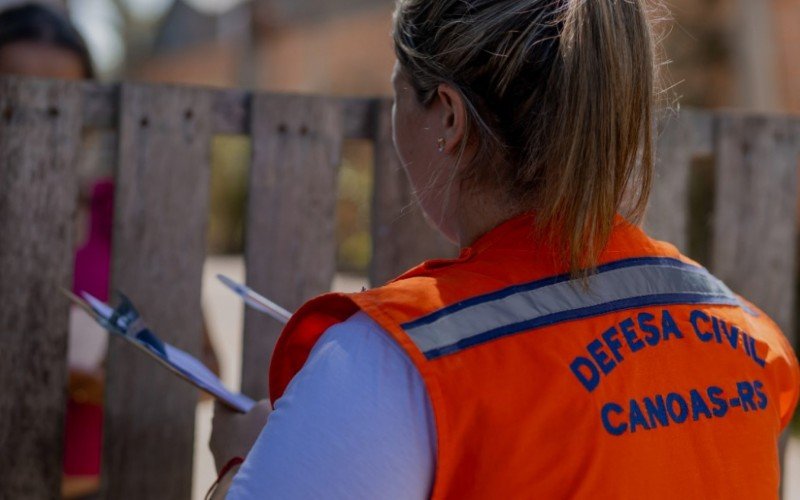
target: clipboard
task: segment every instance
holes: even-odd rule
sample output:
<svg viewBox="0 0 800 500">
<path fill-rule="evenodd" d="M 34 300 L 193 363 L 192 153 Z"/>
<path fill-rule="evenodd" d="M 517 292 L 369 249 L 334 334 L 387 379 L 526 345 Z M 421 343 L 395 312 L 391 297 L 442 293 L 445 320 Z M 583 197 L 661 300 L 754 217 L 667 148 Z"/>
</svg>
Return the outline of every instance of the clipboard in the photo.
<svg viewBox="0 0 800 500">
<path fill-rule="evenodd" d="M 145 353 L 162 366 L 186 381 L 213 396 L 230 408 L 245 414 L 255 405 L 255 401 L 248 397 L 228 390 L 217 376 L 195 357 L 163 341 L 150 330 L 130 300 L 119 292 L 119 306 L 113 307 L 101 301 L 90 294 L 82 291 L 80 297 L 66 290 L 62 290 L 71 301 L 86 311 L 96 322 L 113 335 L 120 337 Z"/>
</svg>

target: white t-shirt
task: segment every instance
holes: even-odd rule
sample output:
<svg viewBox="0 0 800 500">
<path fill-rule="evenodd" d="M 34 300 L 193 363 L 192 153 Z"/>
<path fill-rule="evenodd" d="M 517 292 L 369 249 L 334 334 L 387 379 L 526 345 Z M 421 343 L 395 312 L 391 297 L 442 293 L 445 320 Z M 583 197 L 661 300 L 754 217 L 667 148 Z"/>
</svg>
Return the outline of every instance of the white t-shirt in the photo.
<svg viewBox="0 0 800 500">
<path fill-rule="evenodd" d="M 306 363 L 277 402 L 268 422 L 236 476 L 227 497 L 232 499 L 269 498 L 292 499 L 376 499 L 420 499 L 429 497 L 434 475 L 436 451 L 436 436 L 433 415 L 428 396 L 420 375 L 407 356 L 389 335 L 366 314 L 358 313 L 346 321 L 327 330 L 312 350 Z"/>
</svg>

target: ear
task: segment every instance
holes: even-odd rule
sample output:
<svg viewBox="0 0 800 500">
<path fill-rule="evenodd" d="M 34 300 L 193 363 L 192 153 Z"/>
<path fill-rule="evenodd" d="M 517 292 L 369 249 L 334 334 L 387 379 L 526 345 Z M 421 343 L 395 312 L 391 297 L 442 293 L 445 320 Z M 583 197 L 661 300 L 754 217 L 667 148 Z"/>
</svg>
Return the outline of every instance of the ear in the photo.
<svg viewBox="0 0 800 500">
<path fill-rule="evenodd" d="M 466 124 L 466 107 L 461 93 L 448 84 L 442 83 L 437 87 L 437 99 L 440 103 L 442 135 L 446 141 L 444 152 L 448 154 L 456 152 L 465 138 Z"/>
</svg>

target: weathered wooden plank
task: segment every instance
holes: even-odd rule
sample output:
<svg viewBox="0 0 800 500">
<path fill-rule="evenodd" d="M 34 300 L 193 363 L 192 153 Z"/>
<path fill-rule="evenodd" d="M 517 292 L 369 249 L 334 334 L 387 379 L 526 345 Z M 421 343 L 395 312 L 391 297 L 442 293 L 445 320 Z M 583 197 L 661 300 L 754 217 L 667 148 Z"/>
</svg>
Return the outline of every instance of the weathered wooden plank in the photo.
<svg viewBox="0 0 800 500">
<path fill-rule="evenodd" d="M 453 257 L 456 253 L 456 248 L 429 225 L 415 199 L 405 173 L 396 154 L 392 141 L 391 118 L 391 100 L 386 99 L 375 102 L 375 150 L 374 186 L 372 214 L 373 255 L 369 273 L 372 286 L 379 286 L 417 264 L 427 259 Z"/>
<path fill-rule="evenodd" d="M 787 335 L 792 336 L 794 318 L 798 155 L 795 122 L 787 118 L 724 114 L 719 117 L 716 141 L 716 196 L 712 267 L 714 272 L 734 290 L 746 297 L 760 307 L 776 321 Z"/>
<path fill-rule="evenodd" d="M 246 135 L 250 133 L 250 102 L 252 98 L 252 92 L 240 89 L 216 89 L 208 91 L 214 93 L 214 101 L 211 115 L 212 129 L 215 134 L 223 134 Z M 117 122 L 119 84 L 103 84 L 91 82 L 83 84 L 84 97 L 84 120 L 89 128 L 113 128 Z M 372 139 L 372 108 L 375 98 L 350 97 L 341 97 L 343 112 L 343 136 L 352 139 Z M 273 94 L 277 96 L 291 97 L 291 94 Z"/>
<path fill-rule="evenodd" d="M 121 90 L 119 156 L 113 244 L 112 287 L 123 291 L 136 303 L 152 328 L 165 340 L 190 353 L 199 354 L 202 326 L 200 298 L 209 192 L 211 123 L 209 119 L 214 97 L 207 91 L 188 88 L 123 85 Z M 185 499 L 191 495 L 195 408 L 198 394 L 195 390 L 127 344 L 112 338 L 108 353 L 102 489 L 104 497 L 117 499 L 136 498 Z"/>
<path fill-rule="evenodd" d="M 261 95 L 254 96 L 252 114 L 253 161 L 251 167 L 246 246 L 246 271 L 248 284 L 290 310 L 294 310 L 311 297 L 329 290 L 335 271 L 336 240 L 334 232 L 338 174 L 343 136 L 341 107 L 337 100 L 315 97 Z M 265 315 L 248 310 L 245 316 L 242 385 L 244 393 L 256 398 L 266 398 L 268 363 L 281 325 Z"/>
<path fill-rule="evenodd" d="M 73 257 L 73 220 L 77 199 L 77 184 L 74 168 L 77 147 L 80 142 L 81 93 L 75 84 L 4 78 L 0 83 L 0 345 L 0 441 L 3 451 L 0 455 L 0 495 L 4 498 L 55 498 L 59 496 L 63 450 L 62 437 L 65 404 L 67 336 L 69 306 L 59 287 L 71 288 Z"/>
<path fill-rule="evenodd" d="M 690 169 L 694 148 L 694 139 L 695 133 L 692 113 L 684 111 L 677 115 L 671 115 L 665 118 L 658 124 L 657 131 L 655 178 L 646 219 L 645 227 L 653 237 L 671 242 L 685 252 L 688 246 L 688 193 Z"/>
</svg>

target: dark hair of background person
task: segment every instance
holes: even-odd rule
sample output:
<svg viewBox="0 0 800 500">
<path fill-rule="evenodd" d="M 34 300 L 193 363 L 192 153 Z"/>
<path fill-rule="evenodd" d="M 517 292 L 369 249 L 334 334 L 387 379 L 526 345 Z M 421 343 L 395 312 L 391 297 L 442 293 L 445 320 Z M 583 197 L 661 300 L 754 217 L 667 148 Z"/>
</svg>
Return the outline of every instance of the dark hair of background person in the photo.
<svg viewBox="0 0 800 500">
<path fill-rule="evenodd" d="M 9 44 L 20 42 L 29 42 L 46 44 L 58 48 L 68 50 L 78 56 L 84 69 L 84 78 L 91 79 L 95 78 L 95 73 L 91 58 L 85 42 L 65 13 L 41 4 L 29 3 L 0 11 L 0 49 Z"/>
</svg>

